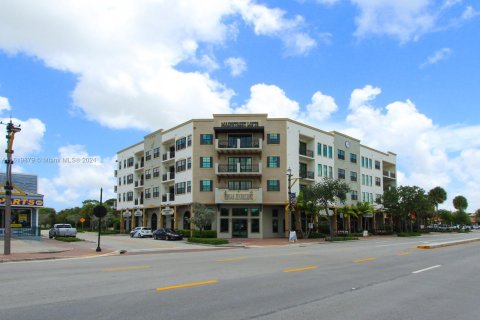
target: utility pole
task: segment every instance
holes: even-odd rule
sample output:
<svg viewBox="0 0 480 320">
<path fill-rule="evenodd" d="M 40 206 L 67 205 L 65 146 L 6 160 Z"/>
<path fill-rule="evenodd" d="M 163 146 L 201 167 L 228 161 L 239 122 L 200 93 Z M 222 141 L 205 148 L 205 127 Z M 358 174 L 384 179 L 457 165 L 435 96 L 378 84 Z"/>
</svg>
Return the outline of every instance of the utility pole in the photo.
<svg viewBox="0 0 480 320">
<path fill-rule="evenodd" d="M 291 180 L 292 175 L 291 170 L 290 168 L 287 169 L 288 185 L 288 204 L 289 202 L 288 209 L 288 215 L 287 220 L 290 226 L 290 230 L 289 231 L 293 230 L 293 226 L 291 225 L 292 205 Z"/>
<path fill-rule="evenodd" d="M 5 217 L 4 246 L 4 255 L 10 255 L 11 241 L 11 197 L 13 188 L 12 183 L 12 166 L 13 162 L 12 158 L 13 150 L 13 144 L 15 133 L 21 132 L 20 125 L 16 126 L 13 123 L 11 119 L 10 122 L 6 124 L 7 130 L 7 148 L 5 151 L 7 155 L 7 159 L 5 160 L 6 166 L 6 180 L 4 188 L 5 192 Z"/>
</svg>

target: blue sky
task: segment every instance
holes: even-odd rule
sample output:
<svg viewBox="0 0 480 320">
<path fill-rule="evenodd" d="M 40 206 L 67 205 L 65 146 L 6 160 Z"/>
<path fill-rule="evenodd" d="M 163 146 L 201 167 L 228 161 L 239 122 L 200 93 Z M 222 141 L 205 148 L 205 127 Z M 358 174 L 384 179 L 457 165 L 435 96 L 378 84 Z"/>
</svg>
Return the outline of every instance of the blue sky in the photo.
<svg viewBox="0 0 480 320">
<path fill-rule="evenodd" d="M 174 1 L 132 0 L 128 1 L 58 0 L 2 0 L 0 4 L 0 117 L 8 120 L 10 116 L 23 127 L 15 142 L 15 171 L 38 174 L 46 205 L 59 209 L 79 205 L 83 199 L 99 198 L 99 188 L 103 187 L 107 197 L 113 197 L 115 155 L 117 151 L 141 140 L 145 134 L 160 128 L 166 129 L 192 118 L 210 118 L 213 113 L 268 113 L 272 117 L 289 117 L 326 130 L 338 130 L 359 138 L 367 145 L 398 154 L 399 185 L 419 185 L 427 191 L 438 185 L 446 188 L 449 198 L 442 207 L 451 209 L 453 197 L 460 194 L 467 198 L 470 212 L 480 209 L 480 131 L 478 102 L 480 98 L 480 2 L 464 0 L 309 0 L 275 1 L 234 0 L 214 1 Z M 90 163 L 72 163 L 75 159 L 87 159 Z"/>
</svg>

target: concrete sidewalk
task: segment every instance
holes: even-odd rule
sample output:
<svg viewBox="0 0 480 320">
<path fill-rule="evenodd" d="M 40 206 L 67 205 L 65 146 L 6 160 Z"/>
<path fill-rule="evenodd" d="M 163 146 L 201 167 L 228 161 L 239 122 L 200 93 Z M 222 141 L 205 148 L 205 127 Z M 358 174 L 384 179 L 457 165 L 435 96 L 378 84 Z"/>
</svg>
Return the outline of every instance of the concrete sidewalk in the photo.
<svg viewBox="0 0 480 320">
<path fill-rule="evenodd" d="M 87 257 L 101 256 L 107 254 L 112 254 L 113 250 L 103 250 L 97 253 L 92 243 L 76 242 L 69 243 L 59 241 L 42 236 L 43 237 L 16 238 L 12 238 L 11 242 L 10 255 L 4 255 L 4 243 L 3 239 L 0 239 L 0 259 L 0 263 L 4 262 L 40 260 Z"/>
</svg>

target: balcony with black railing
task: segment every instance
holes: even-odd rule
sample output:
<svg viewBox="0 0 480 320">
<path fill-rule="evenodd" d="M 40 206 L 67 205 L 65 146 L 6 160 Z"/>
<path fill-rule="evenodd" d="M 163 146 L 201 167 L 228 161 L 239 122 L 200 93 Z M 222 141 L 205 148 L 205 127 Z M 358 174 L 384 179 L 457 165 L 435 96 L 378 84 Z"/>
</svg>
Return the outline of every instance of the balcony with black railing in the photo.
<svg viewBox="0 0 480 320">
<path fill-rule="evenodd" d="M 235 164 L 221 164 L 215 163 L 215 173 L 218 175 L 262 175 L 262 168 L 261 163 L 248 165 L 239 163 Z"/>
<path fill-rule="evenodd" d="M 262 139 L 215 139 L 215 148 L 217 152 L 224 153 L 232 153 L 253 152 L 261 152 L 262 148 Z"/>
<path fill-rule="evenodd" d="M 300 171 L 299 175 L 301 179 L 307 179 L 314 180 L 314 172 L 312 171 Z"/>
<path fill-rule="evenodd" d="M 313 159 L 314 157 L 314 151 L 309 149 L 300 149 L 299 151 L 299 155 L 304 157 L 311 158 Z"/>
</svg>

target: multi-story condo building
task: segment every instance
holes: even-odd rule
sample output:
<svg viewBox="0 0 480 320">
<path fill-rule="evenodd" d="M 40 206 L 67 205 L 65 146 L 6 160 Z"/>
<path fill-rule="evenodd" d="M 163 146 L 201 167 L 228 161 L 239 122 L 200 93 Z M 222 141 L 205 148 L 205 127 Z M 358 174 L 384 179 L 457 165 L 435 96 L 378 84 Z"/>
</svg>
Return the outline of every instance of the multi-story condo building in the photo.
<svg viewBox="0 0 480 320">
<path fill-rule="evenodd" d="M 117 179 L 117 208 L 122 214 L 122 228 L 127 230 L 136 226 L 147 226 L 152 228 L 165 227 L 180 229 L 190 229 L 191 203 L 198 202 L 213 208 L 217 213 L 212 228 L 217 231 L 219 238 L 243 237 L 254 238 L 285 237 L 293 222 L 289 222 L 287 210 L 288 198 L 288 186 L 287 169 L 293 174 L 295 183 L 291 184 L 291 191 L 297 195 L 304 186 L 320 182 L 325 177 L 344 179 L 349 183 L 351 190 L 346 203 L 369 202 L 374 204 L 376 198 L 382 195 L 384 190 L 396 186 L 396 154 L 389 152 L 385 153 L 363 145 L 356 139 L 335 131 L 329 132 L 286 118 L 268 118 L 266 114 L 217 114 L 211 119 L 193 119 L 167 130 L 159 130 L 146 135 L 142 141 L 117 153 L 118 168 L 115 172 Z"/>
</svg>

